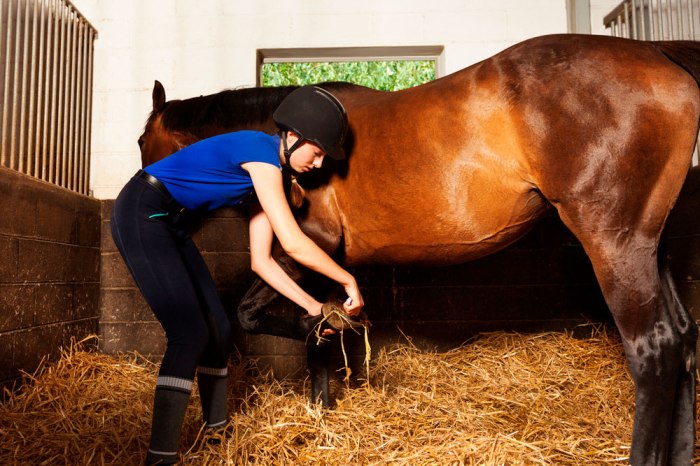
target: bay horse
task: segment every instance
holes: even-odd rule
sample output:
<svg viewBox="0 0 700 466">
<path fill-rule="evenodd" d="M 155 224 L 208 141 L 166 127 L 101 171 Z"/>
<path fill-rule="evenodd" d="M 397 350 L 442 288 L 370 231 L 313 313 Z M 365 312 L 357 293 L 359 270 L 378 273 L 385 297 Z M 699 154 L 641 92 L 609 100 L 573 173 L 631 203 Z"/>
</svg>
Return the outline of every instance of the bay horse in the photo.
<svg viewBox="0 0 700 466">
<path fill-rule="evenodd" d="M 327 85 L 346 107 L 350 128 L 347 160 L 329 167 L 308 185 L 306 208 L 299 213 L 299 221 L 306 233 L 328 252 L 342 251 L 345 264 L 352 266 L 369 264 L 442 266 L 471 260 L 498 251 L 516 241 L 552 208 L 577 237 L 591 261 L 597 279 L 621 336 L 636 392 L 635 415 L 629 463 L 637 465 L 691 464 L 695 439 L 695 386 L 697 325 L 678 298 L 668 267 L 658 253 L 660 236 L 689 169 L 700 123 L 700 43 L 683 41 L 643 42 L 604 36 L 552 35 L 526 40 L 468 68 L 426 84 L 396 92 L 383 92 L 352 85 Z M 222 132 L 248 128 L 274 132 L 270 115 L 289 88 L 258 88 L 227 91 L 211 96 L 166 102 L 163 87 L 157 82 L 153 94 L 153 111 L 139 140 L 144 166 L 196 140 Z M 245 328 L 245 316 L 269 304 L 278 295 L 258 280 L 238 308 Z M 298 277 L 294 264 L 281 256 L 284 266 Z"/>
</svg>

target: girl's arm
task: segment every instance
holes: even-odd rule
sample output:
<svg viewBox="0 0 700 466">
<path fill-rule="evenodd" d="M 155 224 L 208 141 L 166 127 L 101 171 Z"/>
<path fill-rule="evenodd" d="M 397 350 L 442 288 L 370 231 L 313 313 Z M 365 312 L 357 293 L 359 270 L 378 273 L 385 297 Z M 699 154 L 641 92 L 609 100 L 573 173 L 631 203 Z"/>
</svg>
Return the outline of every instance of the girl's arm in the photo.
<svg viewBox="0 0 700 466">
<path fill-rule="evenodd" d="M 249 226 L 250 240 L 251 264 L 252 270 L 270 285 L 283 295 L 304 309 L 311 315 L 318 315 L 321 311 L 321 304 L 301 288 L 297 283 L 292 280 L 273 258 L 271 254 L 273 239 L 273 229 L 265 213 L 258 204 L 251 207 L 251 214 Z"/>
<path fill-rule="evenodd" d="M 344 287 L 345 291 L 352 301 L 344 306 L 349 315 L 357 315 L 364 304 L 363 300 L 356 282 L 353 276 L 341 267 L 301 231 L 289 207 L 283 191 L 282 175 L 279 169 L 270 164 L 258 162 L 249 162 L 241 165 L 250 173 L 259 202 L 274 232 L 286 253 L 294 260 L 307 267 L 330 278 Z"/>
</svg>

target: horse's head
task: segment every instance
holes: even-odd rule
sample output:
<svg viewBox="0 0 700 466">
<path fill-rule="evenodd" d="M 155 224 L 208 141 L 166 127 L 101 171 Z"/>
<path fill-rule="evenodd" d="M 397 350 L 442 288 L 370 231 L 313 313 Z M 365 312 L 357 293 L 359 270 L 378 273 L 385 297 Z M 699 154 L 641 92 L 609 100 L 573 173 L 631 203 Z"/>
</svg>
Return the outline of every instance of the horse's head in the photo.
<svg viewBox="0 0 700 466">
<path fill-rule="evenodd" d="M 166 102 L 166 98 L 164 88 L 159 81 L 155 81 L 155 83 L 152 94 L 153 108 L 145 126 L 144 130 L 138 140 L 143 168 L 157 161 L 162 159 L 197 140 L 198 139 L 190 134 L 175 131 L 167 130 L 163 124 L 163 115 L 171 102 Z"/>
<path fill-rule="evenodd" d="M 164 87 L 156 80 L 152 95 L 153 108 L 139 141 L 142 159 L 142 166 L 146 166 L 165 157 L 186 146 L 204 138 L 227 132 L 249 129 L 273 133 L 277 131 L 272 119 L 272 114 L 284 97 L 296 87 L 291 86 L 274 88 L 248 88 L 222 91 L 218 93 L 181 100 L 166 101 Z"/>
<path fill-rule="evenodd" d="M 293 86 L 246 88 L 222 91 L 218 93 L 179 100 L 166 101 L 165 91 L 160 82 L 155 81 L 152 96 L 152 111 L 148 119 L 143 133 L 138 140 L 140 148 L 143 167 L 162 159 L 182 148 L 204 138 L 227 132 L 249 129 L 261 131 L 272 134 L 277 130 L 272 118 L 273 112 L 287 95 L 297 87 Z M 347 89 L 351 91 L 358 87 L 347 83 L 321 83 L 319 85 L 335 92 L 341 92 Z"/>
</svg>

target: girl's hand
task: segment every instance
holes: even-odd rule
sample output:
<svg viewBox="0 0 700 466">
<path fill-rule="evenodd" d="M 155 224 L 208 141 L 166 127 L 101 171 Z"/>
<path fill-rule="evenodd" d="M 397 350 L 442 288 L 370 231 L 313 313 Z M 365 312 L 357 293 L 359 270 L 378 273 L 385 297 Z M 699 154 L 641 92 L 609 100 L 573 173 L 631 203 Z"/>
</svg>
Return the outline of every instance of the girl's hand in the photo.
<svg viewBox="0 0 700 466">
<path fill-rule="evenodd" d="M 317 316 L 321 314 L 322 312 L 322 303 L 319 302 L 315 300 L 313 300 L 311 305 L 305 309 L 310 316 Z"/>
<path fill-rule="evenodd" d="M 351 316 L 357 316 L 360 312 L 364 304 L 363 299 L 356 282 L 353 279 L 353 283 L 345 287 L 345 291 L 348 295 L 348 299 L 344 302 L 343 307 L 346 313 Z"/>
</svg>

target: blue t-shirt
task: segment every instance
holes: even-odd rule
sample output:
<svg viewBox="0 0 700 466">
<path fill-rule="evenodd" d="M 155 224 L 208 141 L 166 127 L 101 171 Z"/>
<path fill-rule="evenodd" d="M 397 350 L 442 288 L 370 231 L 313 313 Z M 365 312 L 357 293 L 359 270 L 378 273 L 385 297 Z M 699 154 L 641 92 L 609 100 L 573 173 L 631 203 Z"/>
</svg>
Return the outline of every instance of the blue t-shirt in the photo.
<svg viewBox="0 0 700 466">
<path fill-rule="evenodd" d="M 247 171 L 240 166 L 247 162 L 262 162 L 271 164 L 281 169 L 279 154 L 279 136 L 256 131 L 247 130 L 223 134 L 201 140 L 167 157 L 148 166 L 144 170 L 162 182 L 174 198 L 184 207 L 190 210 L 213 210 L 220 207 L 246 204 L 255 199 L 252 181 Z"/>
</svg>

